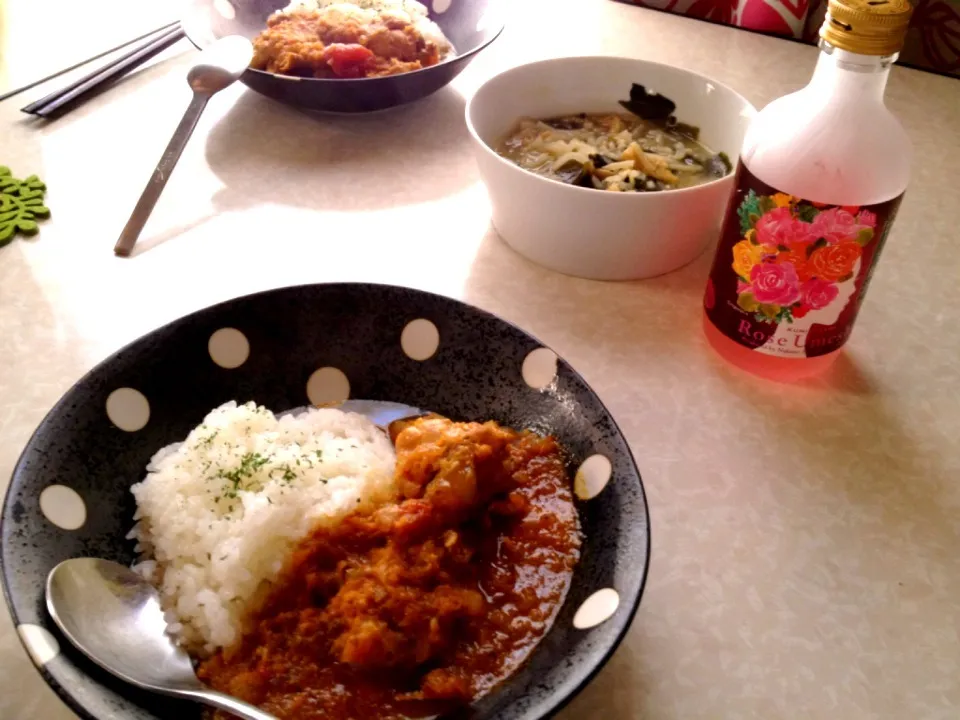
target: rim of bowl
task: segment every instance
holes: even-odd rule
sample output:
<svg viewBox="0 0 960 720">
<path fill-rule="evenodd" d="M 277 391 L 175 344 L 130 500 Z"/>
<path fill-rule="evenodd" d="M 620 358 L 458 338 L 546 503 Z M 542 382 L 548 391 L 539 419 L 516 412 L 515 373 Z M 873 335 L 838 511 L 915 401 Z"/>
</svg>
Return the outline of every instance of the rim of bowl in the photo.
<svg viewBox="0 0 960 720">
<path fill-rule="evenodd" d="M 373 77 L 355 78 L 322 78 L 285 75 L 249 67 L 244 70 L 244 74 L 248 73 L 270 77 L 277 78 L 284 82 L 305 82 L 325 84 L 337 84 L 346 82 L 357 83 L 371 83 L 388 81 L 399 76 L 413 76 L 449 64 L 472 57 L 486 48 L 501 36 L 506 26 L 506 22 L 500 21 L 495 26 L 495 32 L 479 45 L 463 53 L 447 58 L 436 64 L 394 75 Z M 187 39 L 195 48 L 202 51 L 204 48 L 193 38 L 198 34 L 189 32 L 191 23 L 181 20 L 182 25 Z"/>
<path fill-rule="evenodd" d="M 98 362 L 70 386 L 56 401 L 43 417 L 28 439 L 14 465 L 0 508 L 0 518 L 7 507 L 13 492 L 13 481 L 20 472 L 26 450 L 50 421 L 64 398 L 90 379 L 103 367 L 147 337 L 196 315 L 215 310 L 234 302 L 280 292 L 295 291 L 320 285 L 338 287 L 355 287 L 372 286 L 411 291 L 443 301 L 463 306 L 506 325 L 535 341 L 542 347 L 554 350 L 537 336 L 504 317 L 463 300 L 417 288 L 376 282 L 336 282 L 332 283 L 309 283 L 277 287 L 231 298 L 200 308 L 155 327 L 140 335 Z M 547 720 L 571 703 L 599 674 L 622 644 L 634 621 L 642 600 L 648 579 L 652 555 L 652 536 L 650 506 L 642 475 L 631 446 L 607 404 L 579 372 L 562 356 L 554 351 L 558 359 L 566 364 L 572 376 L 594 395 L 625 446 L 626 455 L 636 474 L 642 498 L 646 548 L 640 582 L 634 597 L 630 598 L 621 626 L 610 644 L 602 650 L 590 671 L 574 688 L 550 704 L 545 706 L 539 716 L 540 720 Z M 21 635 L 18 631 L 16 635 L 30 662 L 61 701 L 84 720 L 98 720 L 66 685 L 44 664 L 38 664 Z M 0 553 L 0 588 L 10 617 L 16 629 L 21 621 L 8 586 L 2 553 Z M 108 686 L 79 669 L 82 675 L 96 685 L 98 700 L 101 696 L 99 689 Z M 553 624 L 534 648 L 533 653 L 554 628 Z M 509 683 L 516 671 L 501 682 Z M 40 612 L 41 618 L 46 619 L 45 612 Z"/>
<path fill-rule="evenodd" d="M 636 58 L 617 56 L 590 55 L 586 56 L 568 56 L 535 61 L 515 66 L 500 72 L 484 81 L 470 96 L 465 106 L 465 119 L 468 130 L 473 139 L 485 152 L 499 163 L 525 175 L 559 188 L 564 188 L 560 191 L 597 194 L 597 189 L 579 187 L 548 178 L 521 167 L 498 154 L 479 134 L 474 126 L 472 114 L 476 99 L 480 92 L 489 85 L 505 76 L 528 68 L 572 61 L 583 61 L 599 63 L 629 63 L 666 68 L 690 75 L 712 84 L 730 93 L 741 101 L 752 117 L 758 112 L 756 107 L 740 93 L 731 87 L 708 76 L 679 66 Z M 640 198 L 651 201 L 666 194 L 671 196 L 682 193 L 690 194 L 729 180 L 736 175 L 740 161 L 739 151 L 731 173 L 698 185 L 650 193 L 627 192 L 611 193 L 602 193 L 603 197 L 617 198 L 613 202 L 626 202 L 622 198 L 633 198 L 627 202 L 635 202 Z"/>
</svg>

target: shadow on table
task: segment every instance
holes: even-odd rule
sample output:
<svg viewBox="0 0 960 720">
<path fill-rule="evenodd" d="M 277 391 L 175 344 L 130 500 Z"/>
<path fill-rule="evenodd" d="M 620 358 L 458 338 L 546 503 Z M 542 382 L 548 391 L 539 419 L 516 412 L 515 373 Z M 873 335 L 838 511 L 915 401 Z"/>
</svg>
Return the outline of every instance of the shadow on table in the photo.
<svg viewBox="0 0 960 720">
<path fill-rule="evenodd" d="M 630 641 L 632 631 L 601 671 L 580 693 L 569 705 L 556 716 L 556 720 L 640 720 L 646 717 L 644 701 L 649 695 L 648 681 L 649 675 L 643 655 L 635 651 Z M 635 619 L 634 626 L 639 622 Z"/>
<path fill-rule="evenodd" d="M 522 325 L 524 330 L 540 338 L 577 367 L 591 367 L 592 361 L 616 358 L 618 363 L 632 363 L 637 369 L 661 356 L 676 356 L 697 351 L 696 344 L 701 342 L 699 327 L 703 289 L 712 254 L 707 250 L 690 264 L 674 272 L 647 280 L 606 282 L 571 277 L 539 267 L 521 256 L 500 239 L 491 227 L 479 247 L 464 287 L 464 300 Z"/>
<path fill-rule="evenodd" d="M 204 223 L 219 214 L 265 204 L 344 212 L 362 212 L 433 201 L 457 192 L 475 182 L 477 174 L 464 118 L 465 99 L 449 87 L 422 101 L 383 112 L 360 115 L 337 115 L 313 113 L 292 108 L 247 90 L 211 130 L 205 147 L 208 166 L 225 185 L 211 199 L 215 211 L 193 222 L 141 240 L 134 253 L 138 255 Z"/>
<path fill-rule="evenodd" d="M 216 207 L 228 210 L 244 208 L 256 202 L 345 211 L 364 211 L 431 201 L 459 191 L 475 181 L 476 173 L 469 136 L 464 121 L 464 99 L 449 87 L 422 101 L 383 112 L 353 116 L 312 113 L 291 108 L 249 91 L 243 94 L 223 119 L 211 130 L 206 149 L 207 164 L 226 186 L 215 198 Z"/>
</svg>

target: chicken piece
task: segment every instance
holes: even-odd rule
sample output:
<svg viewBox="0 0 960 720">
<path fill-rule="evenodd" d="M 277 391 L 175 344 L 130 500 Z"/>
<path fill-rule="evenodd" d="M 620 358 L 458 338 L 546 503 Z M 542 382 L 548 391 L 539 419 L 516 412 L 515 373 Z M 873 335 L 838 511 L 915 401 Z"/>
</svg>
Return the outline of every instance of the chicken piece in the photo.
<svg viewBox="0 0 960 720">
<path fill-rule="evenodd" d="M 447 699 L 465 701 L 470 700 L 472 695 L 469 679 L 464 676 L 463 672 L 455 668 L 434 669 L 425 675 L 421 683 L 420 699 Z"/>
<path fill-rule="evenodd" d="M 302 12 L 276 13 L 268 19 L 267 28 L 254 39 L 254 55 L 250 67 L 280 74 L 297 75 L 312 75 L 315 67 L 327 65 L 323 53 L 325 45 L 320 39 L 317 27 L 310 17 Z"/>
<path fill-rule="evenodd" d="M 393 59 L 405 62 L 413 62 L 419 60 L 420 49 L 425 45 L 425 41 L 412 26 L 408 26 L 403 29 L 393 29 L 383 26 L 372 30 L 366 40 L 365 46 L 381 59 Z"/>
<path fill-rule="evenodd" d="M 461 621 L 482 615 L 486 609 L 486 602 L 479 590 L 443 585 L 430 587 L 446 577 L 446 567 L 469 561 L 469 556 L 457 555 L 456 543 L 451 548 L 429 541 L 420 546 L 404 550 L 391 545 L 372 551 L 366 564 L 353 570 L 322 613 L 343 630 L 333 643 L 332 650 L 341 662 L 365 669 L 396 667 L 412 668 L 430 661 L 446 658 L 456 638 L 455 626 Z"/>
<path fill-rule="evenodd" d="M 372 68 L 368 73 L 366 77 L 382 77 L 400 74 L 420 69 L 424 66 L 420 61 L 404 62 L 393 58 L 389 59 L 375 58 Z"/>
<path fill-rule="evenodd" d="M 378 15 L 373 11 L 354 8 L 345 9 L 341 7 L 333 7 L 317 11 L 306 10 L 300 11 L 313 22 L 318 36 L 325 44 L 359 44 L 365 46 L 368 38 L 373 29 L 379 27 Z"/>
<path fill-rule="evenodd" d="M 402 493 L 409 498 L 423 497 L 439 510 L 451 513 L 469 509 L 479 501 L 488 498 L 494 493 L 506 490 L 509 478 L 505 478 L 500 460 L 514 435 L 494 423 L 457 423 L 445 418 L 434 416 L 414 420 L 396 435 L 397 465 L 396 473 Z"/>
<path fill-rule="evenodd" d="M 352 623 L 347 631 L 334 642 L 333 649 L 341 662 L 356 666 L 375 667 L 390 667 L 398 664 L 404 657 L 408 641 L 399 633 L 391 629 L 384 621 L 369 617 L 361 617 Z"/>
</svg>

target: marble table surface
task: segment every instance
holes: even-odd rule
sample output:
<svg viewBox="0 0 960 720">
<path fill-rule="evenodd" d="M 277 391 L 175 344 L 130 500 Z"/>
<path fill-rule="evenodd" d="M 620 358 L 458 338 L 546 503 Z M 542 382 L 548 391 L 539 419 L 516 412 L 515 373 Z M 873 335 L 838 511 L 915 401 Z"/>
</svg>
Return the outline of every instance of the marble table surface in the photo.
<svg viewBox="0 0 960 720">
<path fill-rule="evenodd" d="M 445 91 L 411 107 L 368 117 L 315 117 L 282 106 L 237 85 L 212 101 L 147 227 L 134 258 L 114 258 L 111 248 L 190 96 L 184 77 L 195 52 L 182 42 L 113 89 L 60 120 L 37 123 L 17 110 L 49 87 L 0 103 L 0 164 L 44 178 L 53 215 L 34 240 L 17 240 L 0 251 L 0 491 L 34 427 L 65 390 L 100 359 L 159 324 L 222 300 L 267 288 L 310 282 L 357 280 L 400 284 L 446 294 L 499 314 L 543 339 L 578 369 L 612 410 L 637 455 L 651 506 L 653 553 L 645 596 L 629 635 L 605 669 L 559 717 L 596 719 L 805 718 L 945 720 L 960 717 L 960 337 L 953 309 L 960 301 L 959 253 L 960 81 L 902 68 L 893 70 L 886 96 L 916 145 L 915 174 L 854 333 L 842 357 L 827 375 L 797 386 L 770 385 L 726 365 L 711 352 L 700 333 L 700 303 L 711 252 L 676 273 L 644 282 L 604 283 L 569 278 L 535 267 L 505 246 L 494 233 L 463 120 L 464 98 L 491 73 L 530 60 L 569 54 L 625 54 L 704 72 L 737 89 L 758 107 L 806 82 L 818 51 L 813 47 L 602 0 L 514 0 L 506 33 Z M 139 0 L 5 0 L 0 3 L 0 89 L 20 85 L 173 18 L 170 5 Z M 35 672 L 6 613 L 0 613 L 0 719 L 67 720 L 72 717 Z"/>
</svg>

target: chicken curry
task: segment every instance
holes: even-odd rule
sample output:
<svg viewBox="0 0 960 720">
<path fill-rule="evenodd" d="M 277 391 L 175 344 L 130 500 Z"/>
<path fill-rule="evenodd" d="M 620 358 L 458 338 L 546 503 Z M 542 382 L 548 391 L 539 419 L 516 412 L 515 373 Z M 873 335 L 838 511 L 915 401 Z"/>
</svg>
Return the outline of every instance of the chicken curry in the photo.
<svg viewBox="0 0 960 720">
<path fill-rule="evenodd" d="M 569 479 L 558 443 L 552 438 L 511 430 L 492 423 L 456 423 L 436 415 L 390 427 L 397 453 L 396 475 L 403 499 L 367 515 L 355 514 L 335 527 L 316 530 L 299 547 L 250 623 L 240 644 L 201 662 L 199 676 L 215 688 L 249 701 L 284 720 L 381 719 L 434 716 L 483 695 L 518 668 L 547 631 L 565 597 L 580 550 L 581 536 Z"/>
</svg>

